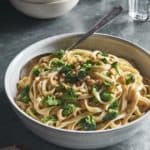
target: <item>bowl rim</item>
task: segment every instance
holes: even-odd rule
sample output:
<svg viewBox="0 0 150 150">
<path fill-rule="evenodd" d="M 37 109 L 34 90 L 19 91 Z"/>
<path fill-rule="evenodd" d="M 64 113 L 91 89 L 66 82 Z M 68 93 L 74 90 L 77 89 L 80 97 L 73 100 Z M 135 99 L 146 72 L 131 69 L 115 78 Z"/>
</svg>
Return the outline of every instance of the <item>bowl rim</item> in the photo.
<svg viewBox="0 0 150 150">
<path fill-rule="evenodd" d="M 146 112 L 144 115 L 137 119 L 131 122 L 121 126 L 115 128 L 104 130 L 98 130 L 86 131 L 70 130 L 66 129 L 58 128 L 51 126 L 49 126 L 35 119 L 28 115 L 21 109 L 19 107 L 15 102 L 14 98 L 10 95 L 9 96 L 8 89 L 8 82 L 7 80 L 9 76 L 8 75 L 9 70 L 11 69 L 11 65 L 15 62 L 17 58 L 21 56 L 21 54 L 26 52 L 27 51 L 35 45 L 41 44 L 47 41 L 47 42 L 52 40 L 56 39 L 56 40 L 65 38 L 74 37 L 80 36 L 84 34 L 83 32 L 72 32 L 74 33 L 69 33 L 61 34 L 45 38 L 34 43 L 28 46 L 18 53 L 10 62 L 6 70 L 4 78 L 4 84 L 5 92 L 7 96 L 8 100 L 11 104 L 11 105 L 19 114 L 20 115 L 29 121 L 42 127 L 53 130 L 65 133 L 83 134 L 87 134 L 102 133 L 109 134 L 110 132 L 114 132 L 120 130 L 124 128 L 128 128 L 137 123 L 141 121 L 145 118 L 150 114 L 150 111 Z M 133 42 L 117 36 L 107 34 L 99 33 L 94 33 L 93 36 L 97 36 L 106 37 L 112 39 L 118 40 L 127 44 L 133 46 L 137 48 L 142 52 L 148 56 L 150 56 L 150 52 L 144 48 Z"/>
<path fill-rule="evenodd" d="M 50 4 L 60 4 L 60 3 L 66 3 L 69 2 L 70 0 L 55 0 L 55 1 L 52 1 L 52 2 L 49 0 L 49 1 L 45 1 L 45 2 L 35 2 L 31 0 L 18 0 L 18 2 L 22 2 L 22 3 L 31 4 L 32 5 L 34 4 L 34 5 L 45 5 L 46 4 L 50 5 Z M 79 0 L 74 0 L 74 1 L 79 1 Z M 73 1 L 73 0 L 72 1 Z"/>
</svg>

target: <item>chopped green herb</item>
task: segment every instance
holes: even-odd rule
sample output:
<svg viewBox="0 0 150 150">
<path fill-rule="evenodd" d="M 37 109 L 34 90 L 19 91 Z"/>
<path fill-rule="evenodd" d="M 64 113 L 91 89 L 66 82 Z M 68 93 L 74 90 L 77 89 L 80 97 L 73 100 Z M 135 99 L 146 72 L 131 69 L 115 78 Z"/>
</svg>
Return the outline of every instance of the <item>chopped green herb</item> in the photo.
<svg viewBox="0 0 150 150">
<path fill-rule="evenodd" d="M 56 91 L 59 92 L 64 92 L 65 91 L 65 87 L 60 83 L 60 84 L 57 88 L 56 86 Z"/>
<path fill-rule="evenodd" d="M 60 60 L 63 56 L 65 52 L 64 50 L 60 50 L 56 51 L 54 54 L 53 52 L 53 56 L 59 58 Z"/>
<path fill-rule="evenodd" d="M 90 61 L 86 61 L 86 63 L 82 65 L 78 73 L 78 78 L 81 79 L 88 75 L 89 72 L 92 67 L 92 65 Z"/>
<path fill-rule="evenodd" d="M 60 60 L 55 60 L 53 61 L 52 62 L 52 66 L 54 67 L 58 67 L 56 68 L 64 66 L 64 62 Z"/>
<path fill-rule="evenodd" d="M 68 72 L 65 77 L 65 82 L 74 83 L 76 83 L 78 80 L 79 82 L 79 80 L 76 74 L 74 74 L 70 72 Z"/>
<path fill-rule="evenodd" d="M 64 104 L 73 103 L 77 102 L 76 101 L 76 96 L 75 91 L 71 88 L 67 89 L 63 92 L 63 94 L 61 98 L 62 99 Z"/>
<path fill-rule="evenodd" d="M 116 101 L 113 101 L 110 105 L 108 109 L 115 109 L 115 110 L 119 108 L 119 105 L 118 100 L 114 100 Z"/>
<path fill-rule="evenodd" d="M 110 72 L 106 72 L 106 76 L 110 77 L 111 75 L 111 73 Z"/>
<path fill-rule="evenodd" d="M 87 115 L 85 118 L 81 119 L 80 123 L 81 123 L 82 128 L 85 130 L 96 130 L 96 122 L 92 116 L 91 115 Z"/>
<path fill-rule="evenodd" d="M 44 71 L 50 71 L 51 69 L 47 67 L 47 68 L 44 69 Z"/>
<path fill-rule="evenodd" d="M 129 84 L 134 82 L 135 80 L 135 78 L 133 74 L 128 74 L 126 77 L 126 84 Z"/>
<path fill-rule="evenodd" d="M 45 123 L 49 121 L 56 122 L 58 120 L 56 115 L 52 115 L 48 116 L 45 116 L 40 120 Z"/>
<path fill-rule="evenodd" d="M 34 76 L 39 76 L 40 72 L 41 72 L 39 68 L 38 67 L 34 67 L 36 68 L 33 68 L 32 73 Z"/>
<path fill-rule="evenodd" d="M 44 123 L 45 123 L 49 121 L 50 120 L 49 116 L 45 116 L 40 120 Z"/>
<path fill-rule="evenodd" d="M 112 68 L 114 68 L 118 74 L 120 74 L 119 69 L 119 67 L 118 62 L 115 62 L 111 64 Z"/>
<path fill-rule="evenodd" d="M 95 83 L 92 87 L 92 89 L 95 88 L 96 90 L 100 90 L 101 86 L 102 85 L 96 84 Z"/>
<path fill-rule="evenodd" d="M 56 115 L 51 115 L 49 116 L 50 120 L 55 121 L 59 120 L 58 119 Z"/>
<path fill-rule="evenodd" d="M 60 71 L 62 73 L 66 73 L 71 72 L 71 71 L 73 67 L 73 66 L 69 64 L 65 64 L 67 65 L 64 65 Z"/>
<path fill-rule="evenodd" d="M 80 71 L 78 73 L 78 77 L 81 79 L 87 76 L 87 71 L 84 69 L 80 69 Z"/>
<path fill-rule="evenodd" d="M 59 60 L 55 60 L 54 61 L 53 60 L 51 64 L 51 68 L 53 71 L 57 71 L 61 70 L 64 65 L 65 65 L 63 61 Z"/>
<path fill-rule="evenodd" d="M 108 53 L 104 51 L 100 51 L 99 49 L 99 54 L 105 57 L 109 56 L 108 55 Z"/>
<path fill-rule="evenodd" d="M 103 84 L 104 86 L 108 88 L 112 86 L 113 84 L 113 83 L 108 81 L 104 81 Z"/>
<path fill-rule="evenodd" d="M 63 113 L 62 111 L 63 116 L 67 116 L 71 114 L 75 111 L 76 107 L 74 104 L 66 104 L 63 109 Z"/>
<path fill-rule="evenodd" d="M 115 119 L 118 115 L 118 110 L 110 109 L 109 109 L 107 113 L 103 119 L 105 121 L 107 121 Z"/>
<path fill-rule="evenodd" d="M 146 95 L 146 98 L 150 99 L 150 95 Z"/>
<path fill-rule="evenodd" d="M 104 64 L 108 64 L 108 62 L 106 58 L 102 58 L 101 60 Z"/>
<path fill-rule="evenodd" d="M 83 64 L 82 68 L 85 68 L 86 71 L 89 71 L 91 69 L 92 65 L 91 61 L 86 61 L 85 64 Z"/>
<path fill-rule="evenodd" d="M 113 97 L 112 93 L 107 92 L 103 92 L 100 94 L 102 101 L 107 102 L 111 101 L 113 98 Z"/>
<path fill-rule="evenodd" d="M 66 67 L 62 68 L 61 72 L 65 73 L 66 74 L 65 79 L 65 81 L 71 83 L 75 83 L 86 76 L 87 76 L 92 66 L 91 62 L 89 61 L 86 62 L 86 63 L 82 65 L 78 73 L 74 73 L 70 72 L 72 71 L 72 65 L 64 66 Z"/>
<path fill-rule="evenodd" d="M 22 102 L 27 103 L 30 101 L 29 94 L 29 90 L 30 90 L 29 86 L 28 86 L 24 87 L 24 88 L 21 92 L 18 97 L 18 100 Z"/>
<path fill-rule="evenodd" d="M 61 104 L 61 101 L 56 99 L 55 98 L 51 96 L 46 96 L 48 97 L 44 97 L 42 101 L 43 105 L 46 106 L 56 106 Z"/>
<path fill-rule="evenodd" d="M 95 62 L 94 65 L 98 66 L 103 64 L 100 62 Z"/>
</svg>

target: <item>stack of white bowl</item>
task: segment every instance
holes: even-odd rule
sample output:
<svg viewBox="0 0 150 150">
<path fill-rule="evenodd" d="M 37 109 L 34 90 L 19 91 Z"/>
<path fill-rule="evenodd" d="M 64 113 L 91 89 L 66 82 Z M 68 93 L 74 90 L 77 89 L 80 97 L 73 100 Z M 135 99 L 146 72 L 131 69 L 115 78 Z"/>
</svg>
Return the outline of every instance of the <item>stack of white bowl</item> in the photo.
<svg viewBox="0 0 150 150">
<path fill-rule="evenodd" d="M 76 6 L 79 0 L 10 0 L 10 1 L 15 8 L 21 12 L 27 15 L 32 17 L 44 19 L 53 18 L 64 15 L 65 14 L 70 11 L 70 10 Z"/>
</svg>

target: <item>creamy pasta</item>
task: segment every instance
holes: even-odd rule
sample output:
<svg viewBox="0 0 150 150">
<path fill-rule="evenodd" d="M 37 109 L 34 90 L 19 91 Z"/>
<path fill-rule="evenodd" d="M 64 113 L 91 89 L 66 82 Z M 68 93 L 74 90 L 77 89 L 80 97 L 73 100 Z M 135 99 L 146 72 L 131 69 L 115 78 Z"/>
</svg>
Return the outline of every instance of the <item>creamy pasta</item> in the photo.
<svg viewBox="0 0 150 150">
<path fill-rule="evenodd" d="M 149 80 L 142 77 L 137 69 L 135 68 L 126 60 L 99 50 L 92 51 L 79 49 L 75 49 L 70 51 L 64 51 L 62 50 L 39 57 L 37 63 L 30 67 L 29 73 L 21 78 L 17 85 L 18 92 L 16 98 L 16 103 L 22 110 L 35 119 L 47 125 L 70 130 L 101 130 L 115 128 L 133 121 L 145 114 L 150 108 L 150 91 Z"/>
</svg>

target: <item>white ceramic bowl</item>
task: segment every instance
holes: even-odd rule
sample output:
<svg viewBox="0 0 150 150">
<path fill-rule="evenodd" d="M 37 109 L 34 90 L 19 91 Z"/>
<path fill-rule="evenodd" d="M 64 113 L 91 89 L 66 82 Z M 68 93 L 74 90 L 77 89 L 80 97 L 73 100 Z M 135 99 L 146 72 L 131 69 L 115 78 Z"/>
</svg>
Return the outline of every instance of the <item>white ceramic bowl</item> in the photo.
<svg viewBox="0 0 150 150">
<path fill-rule="evenodd" d="M 112 145 L 120 142 L 128 138 L 133 135 L 141 128 L 143 123 L 145 124 L 148 118 L 149 112 L 140 118 L 126 125 L 113 129 L 106 130 L 100 131 L 75 131 L 53 128 L 55 127 L 49 127 L 37 121 L 26 114 L 17 106 L 14 100 L 17 91 L 16 87 L 17 81 L 18 83 L 20 73 L 22 68 L 28 61 L 37 56 L 43 54 L 59 49 L 65 49 L 70 46 L 72 42 L 76 40 L 82 34 L 64 34 L 45 39 L 34 44 L 28 47 L 24 50 L 19 53 L 12 61 L 8 67 L 7 71 L 5 75 L 5 89 L 11 105 L 17 114 L 18 116 L 27 127 L 36 134 L 48 141 L 56 144 L 62 146 L 71 148 L 84 149 L 100 148 Z M 80 45 L 80 48 L 91 49 L 103 49 L 109 52 L 118 56 L 121 56 L 133 61 L 138 67 L 142 73 L 148 77 L 150 77 L 150 69 L 148 69 L 150 65 L 150 57 L 149 53 L 146 53 L 142 48 L 127 41 L 119 38 L 108 35 L 99 34 L 95 34 L 89 38 Z M 13 75 L 13 80 L 12 78 Z"/>
<path fill-rule="evenodd" d="M 42 19 L 45 19 L 58 17 L 63 15 L 70 11 L 70 10 L 76 6 L 79 0 L 50 0 L 46 1 L 46 0 L 42 2 L 38 1 L 37 1 L 38 3 L 37 4 L 35 0 L 33 2 L 30 0 L 31 2 L 24 0 L 10 0 L 10 1 L 15 8 L 21 12 L 29 16 Z"/>
<path fill-rule="evenodd" d="M 58 2 L 65 1 L 63 0 L 21 0 L 21 1 L 33 3 L 39 3 L 40 4 L 45 3 Z"/>
</svg>

